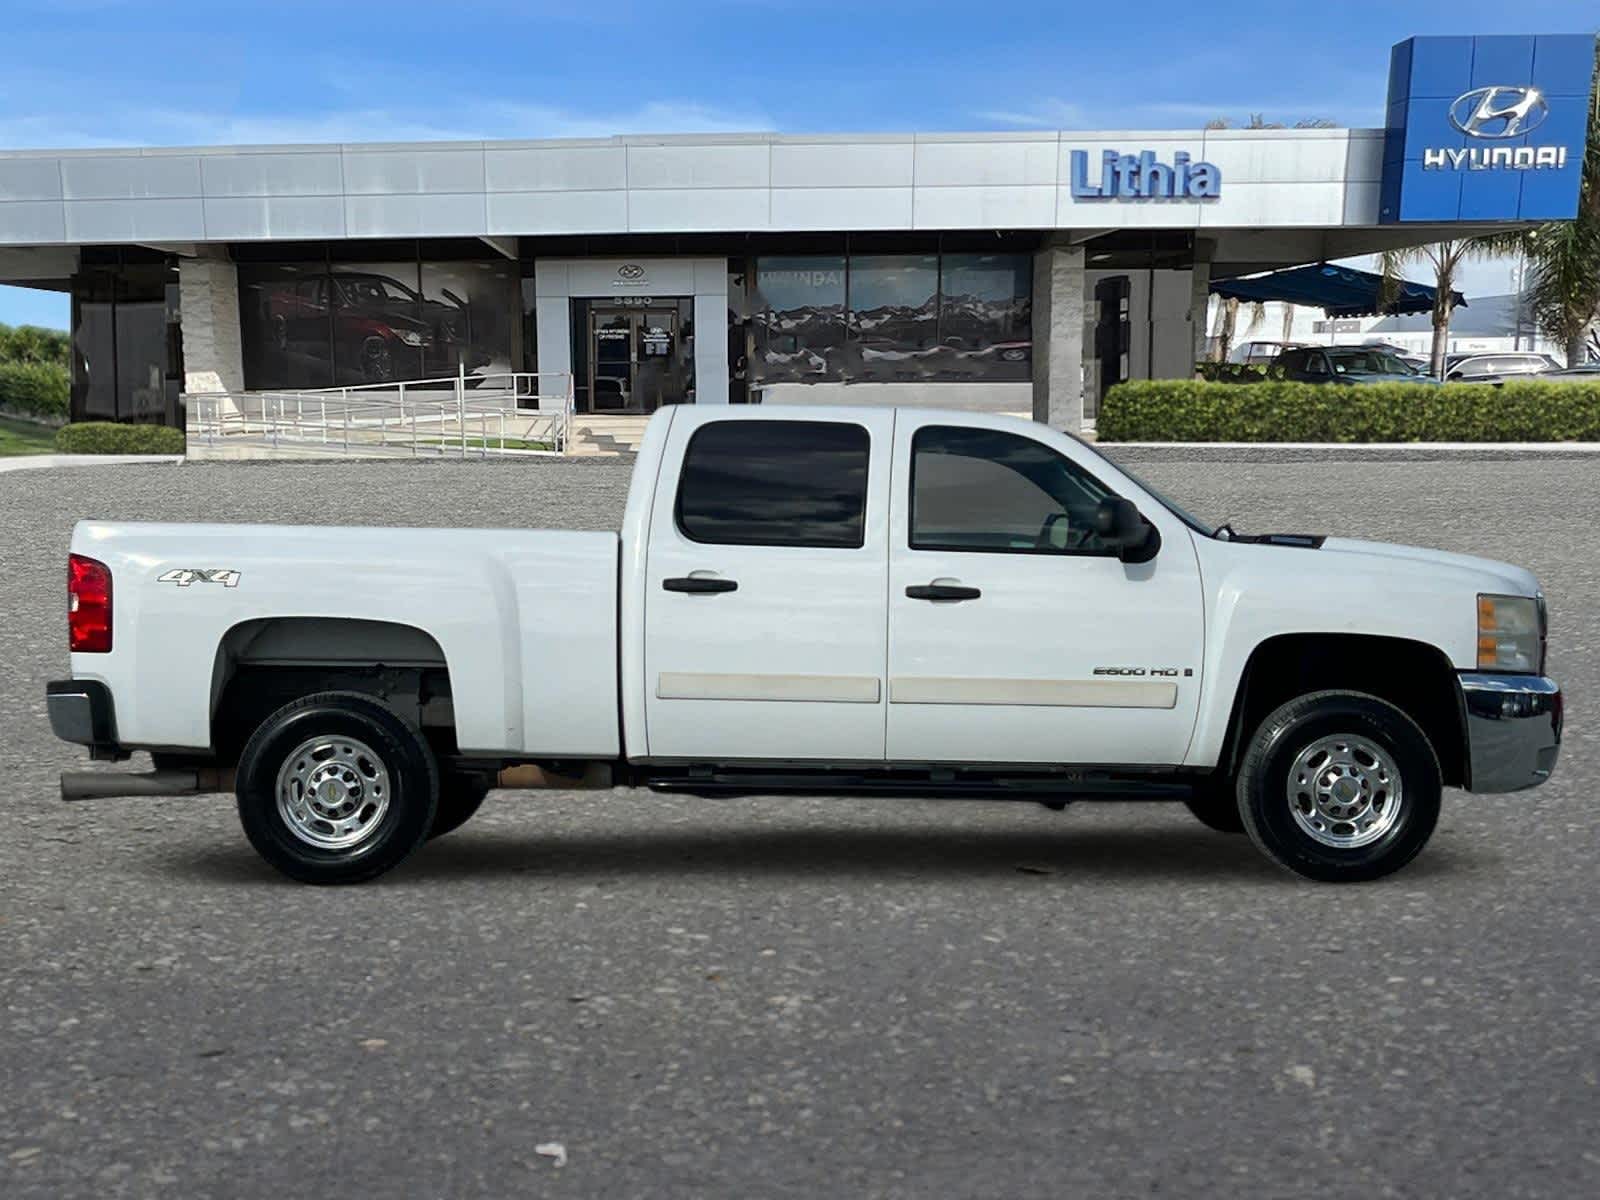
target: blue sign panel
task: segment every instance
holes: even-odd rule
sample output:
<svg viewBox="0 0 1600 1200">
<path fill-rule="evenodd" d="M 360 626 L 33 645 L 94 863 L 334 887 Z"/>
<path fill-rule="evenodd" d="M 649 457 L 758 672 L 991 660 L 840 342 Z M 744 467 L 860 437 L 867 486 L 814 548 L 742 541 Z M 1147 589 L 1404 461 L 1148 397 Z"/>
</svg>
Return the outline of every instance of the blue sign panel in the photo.
<svg viewBox="0 0 1600 1200">
<path fill-rule="evenodd" d="M 1397 44 L 1392 51 L 1380 207 L 1380 222 L 1482 222 L 1568 219 L 1576 215 L 1595 67 L 1596 41 L 1592 35 L 1419 37 Z"/>
</svg>

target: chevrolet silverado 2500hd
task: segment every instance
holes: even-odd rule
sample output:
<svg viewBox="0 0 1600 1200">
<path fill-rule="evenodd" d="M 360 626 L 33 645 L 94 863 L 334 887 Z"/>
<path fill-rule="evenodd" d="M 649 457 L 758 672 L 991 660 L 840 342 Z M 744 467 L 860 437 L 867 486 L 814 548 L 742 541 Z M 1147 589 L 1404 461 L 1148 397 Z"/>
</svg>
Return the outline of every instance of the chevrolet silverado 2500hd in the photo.
<svg viewBox="0 0 1600 1200">
<path fill-rule="evenodd" d="M 149 750 L 153 773 L 66 773 L 64 797 L 235 791 L 245 834 L 264 858 L 296 879 L 329 884 L 372 878 L 471 816 L 491 787 L 631 785 L 698 794 L 816 793 L 1028 798 L 1058 807 L 1071 797 L 1134 794 L 1180 799 L 1210 828 L 1247 834 L 1277 863 L 1315 880 L 1369 880 L 1405 865 L 1431 836 L 1445 786 L 1500 793 L 1539 784 L 1553 771 L 1561 735 L 1562 694 L 1544 674 L 1547 611 L 1528 570 L 1457 554 L 1318 536 L 1240 534 L 1203 523 L 1078 440 L 1023 420 L 976 414 L 878 409 L 670 407 L 652 418 L 636 463 L 621 533 L 80 522 L 71 539 L 68 584 L 71 679 L 47 685 L 54 731 L 108 761 Z"/>
</svg>

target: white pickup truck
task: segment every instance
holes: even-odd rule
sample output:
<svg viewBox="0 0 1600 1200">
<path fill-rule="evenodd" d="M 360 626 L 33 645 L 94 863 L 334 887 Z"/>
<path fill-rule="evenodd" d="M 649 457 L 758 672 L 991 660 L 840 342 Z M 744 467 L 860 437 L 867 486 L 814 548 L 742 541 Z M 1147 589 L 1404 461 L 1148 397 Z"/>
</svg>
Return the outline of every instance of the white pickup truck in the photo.
<svg viewBox="0 0 1600 1200">
<path fill-rule="evenodd" d="M 61 778 L 65 798 L 235 791 L 245 833 L 264 858 L 295 879 L 324 884 L 370 879 L 469 818 L 492 787 L 633 786 L 697 794 L 833 793 L 1031 799 L 1059 809 L 1071 798 L 1126 795 L 1181 800 L 1210 828 L 1247 834 L 1279 864 L 1314 880 L 1368 880 L 1398 869 L 1420 851 L 1437 823 L 1443 786 L 1498 793 L 1542 783 L 1556 765 L 1562 698 L 1545 669 L 1546 605 L 1532 573 L 1464 555 L 1310 535 L 1247 536 L 1203 523 L 1078 440 L 1022 420 L 980 414 L 878 409 L 675 407 L 652 418 L 635 466 L 621 533 L 80 522 L 71 538 L 68 604 L 72 678 L 47 685 L 54 732 L 108 761 L 149 750 L 153 773 L 75 772 Z"/>
</svg>

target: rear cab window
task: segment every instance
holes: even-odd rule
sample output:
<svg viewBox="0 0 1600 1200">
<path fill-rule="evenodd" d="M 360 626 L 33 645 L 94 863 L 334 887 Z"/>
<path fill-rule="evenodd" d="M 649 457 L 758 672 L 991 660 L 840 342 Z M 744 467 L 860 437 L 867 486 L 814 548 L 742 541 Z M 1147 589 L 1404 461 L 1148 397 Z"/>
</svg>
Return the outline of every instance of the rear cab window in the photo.
<svg viewBox="0 0 1600 1200">
<path fill-rule="evenodd" d="M 867 496 L 871 438 L 864 426 L 841 422 L 732 419 L 709 422 L 694 432 L 684 453 L 675 506 L 676 525 L 684 537 L 701 544 L 858 549 L 865 544 Z"/>
</svg>

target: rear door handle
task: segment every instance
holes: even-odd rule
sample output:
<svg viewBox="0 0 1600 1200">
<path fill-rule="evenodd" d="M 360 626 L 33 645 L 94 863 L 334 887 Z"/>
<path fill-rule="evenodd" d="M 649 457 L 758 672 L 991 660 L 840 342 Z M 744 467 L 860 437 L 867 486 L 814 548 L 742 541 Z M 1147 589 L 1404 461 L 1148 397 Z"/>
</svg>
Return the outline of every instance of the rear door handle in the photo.
<svg viewBox="0 0 1600 1200">
<path fill-rule="evenodd" d="M 908 598 L 933 601 L 962 601 L 976 599 L 981 596 L 980 588 L 943 584 L 909 585 L 904 592 Z"/>
<path fill-rule="evenodd" d="M 697 576 L 664 578 L 662 585 L 665 591 L 693 594 L 725 593 L 737 590 L 738 585 L 736 581 L 717 577 Z"/>
</svg>

